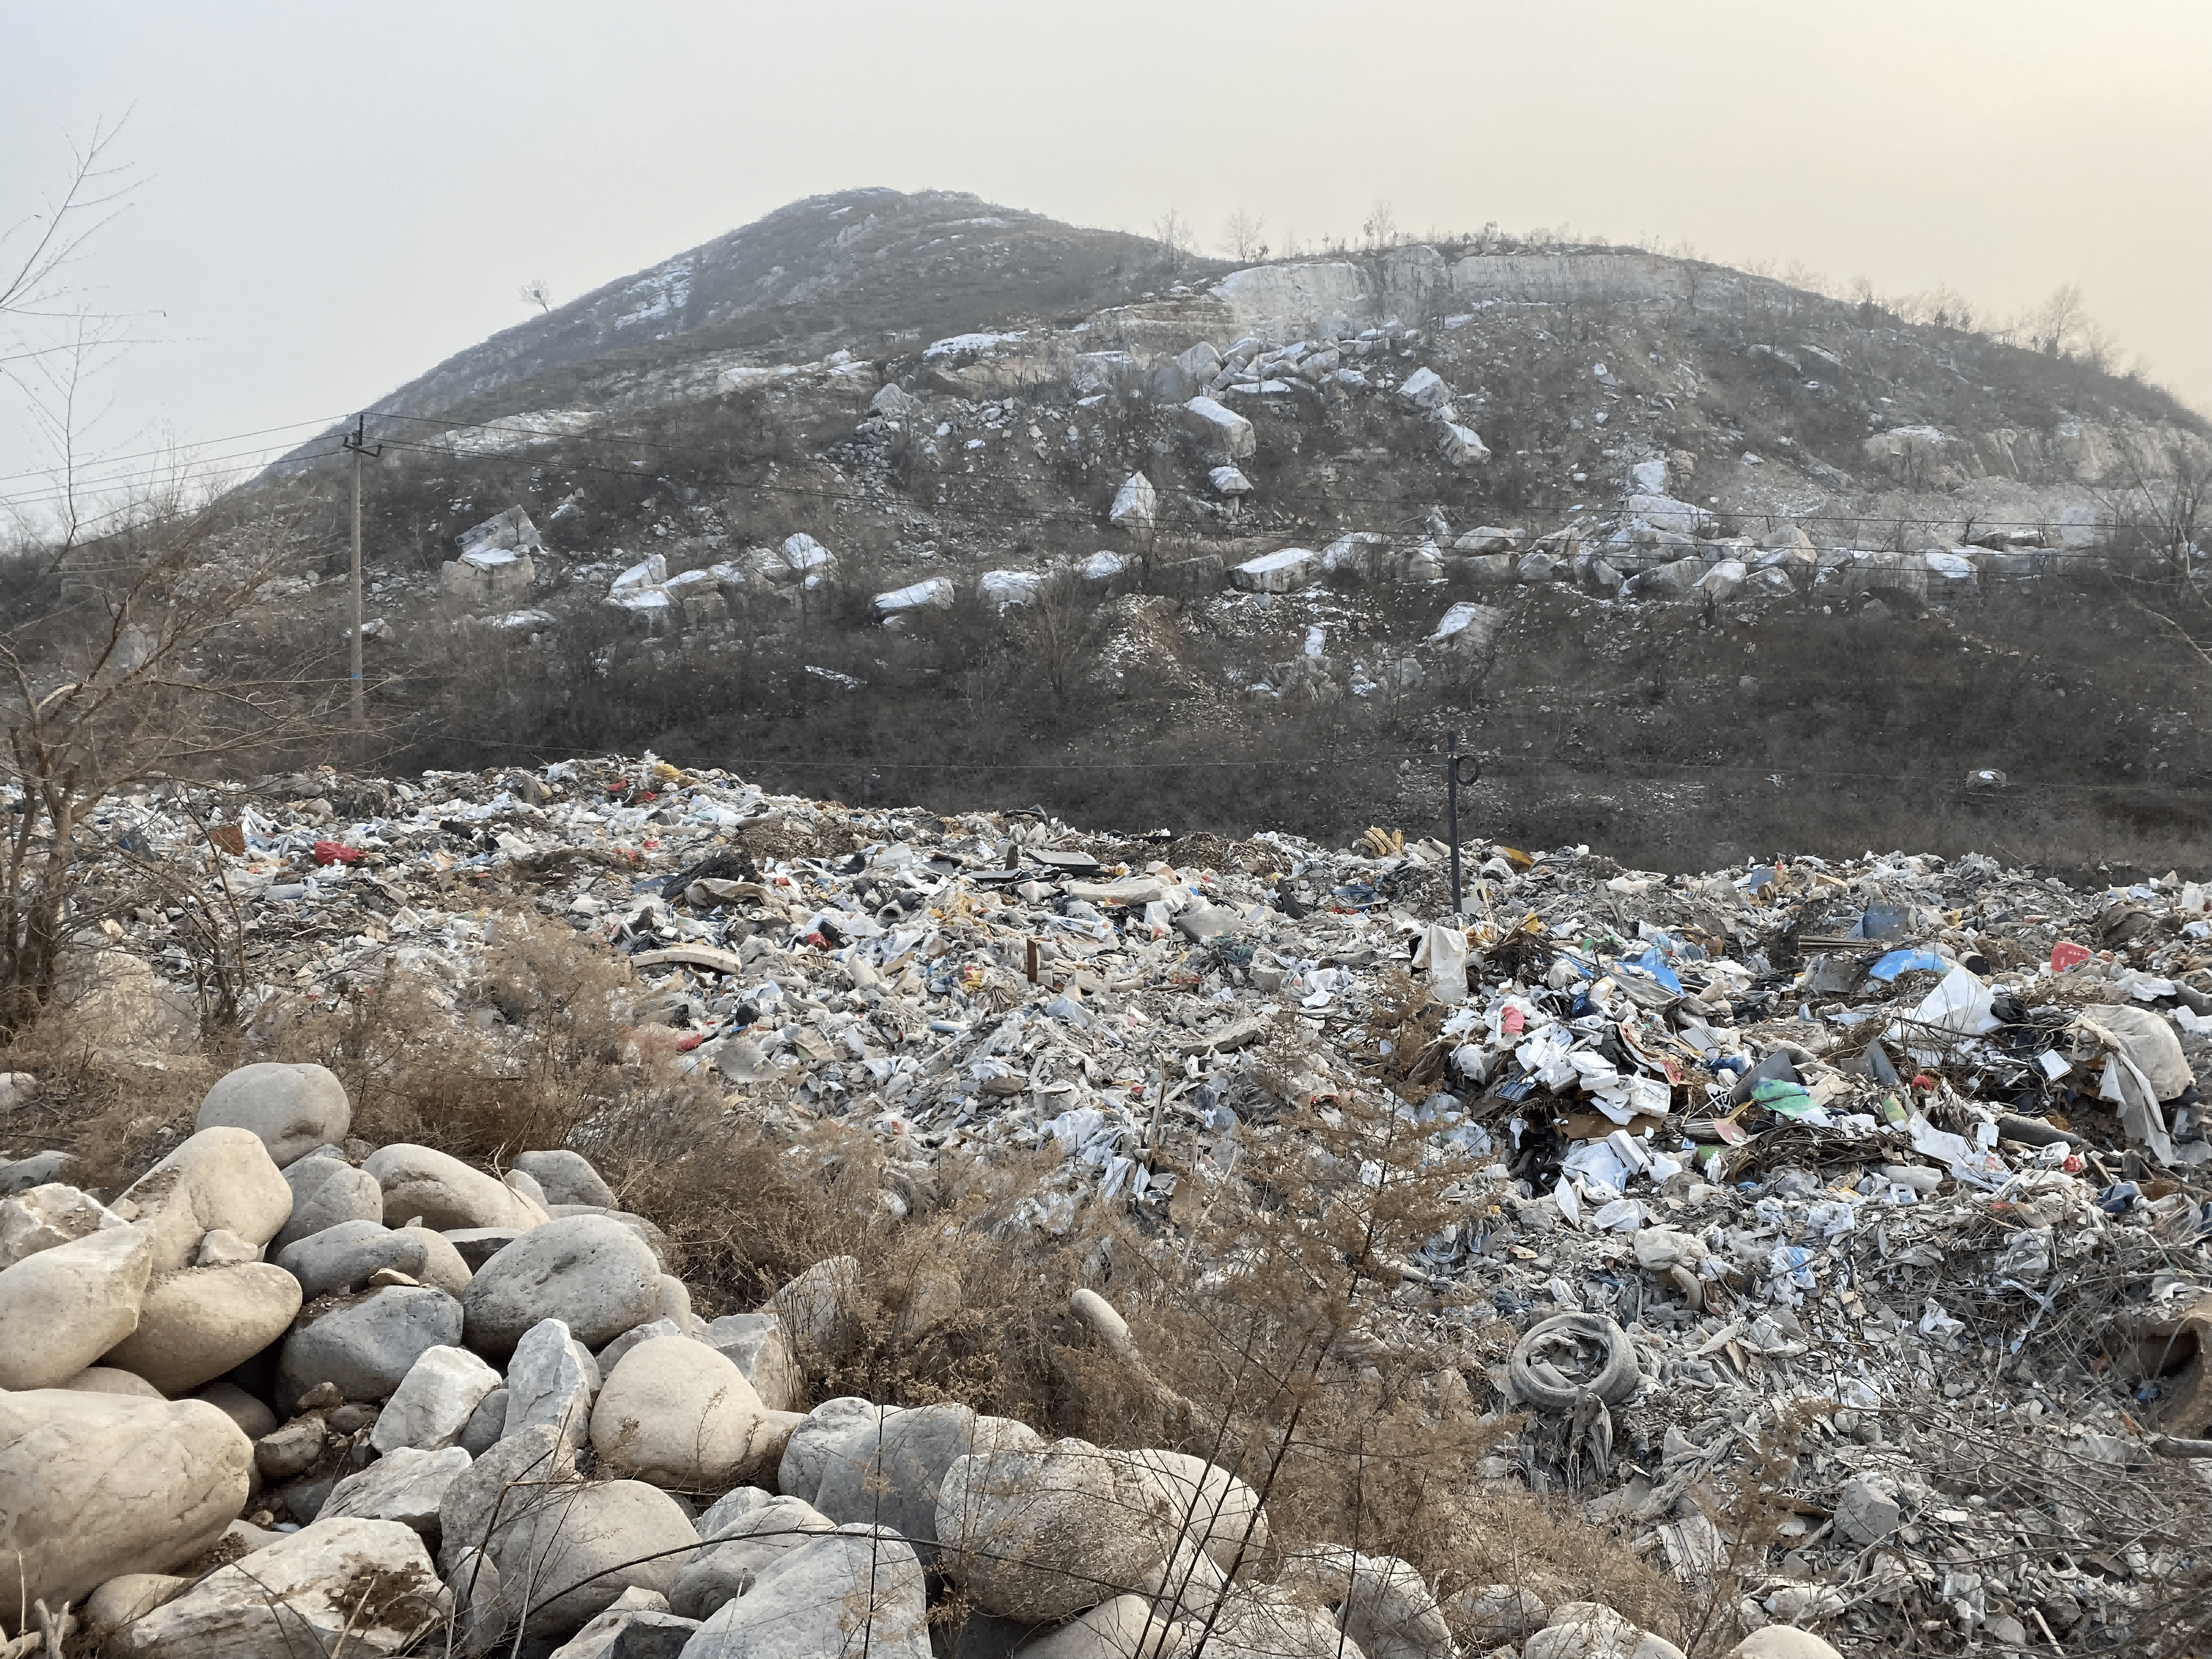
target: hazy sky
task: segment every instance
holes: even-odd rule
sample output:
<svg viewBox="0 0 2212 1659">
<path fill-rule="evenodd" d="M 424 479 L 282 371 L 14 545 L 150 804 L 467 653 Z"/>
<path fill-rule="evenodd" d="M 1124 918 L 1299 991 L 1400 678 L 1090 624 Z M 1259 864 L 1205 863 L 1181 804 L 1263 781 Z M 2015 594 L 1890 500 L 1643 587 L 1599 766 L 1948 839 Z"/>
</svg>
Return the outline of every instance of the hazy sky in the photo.
<svg viewBox="0 0 2212 1659">
<path fill-rule="evenodd" d="M 1948 283 L 1990 312 L 2012 313 L 2067 281 L 2154 378 L 2212 410 L 2212 4 L 2204 0 L 1464 0 L 1011 5 L 970 0 L 823 5 L 384 0 L 365 4 L 0 0 L 0 226 L 15 222 L 65 177 L 68 138 L 128 117 L 112 154 L 140 175 L 130 210 L 94 241 L 72 272 L 82 304 L 129 315 L 138 344 L 101 378 L 90 447 L 116 455 L 179 439 L 229 456 L 232 434 L 343 415 L 525 314 L 518 285 L 542 276 L 564 300 L 810 194 L 861 185 L 954 188 L 1080 222 L 1142 231 L 1172 206 L 1212 246 L 1232 209 L 1264 214 L 1271 242 L 1351 235 L 1379 199 L 1406 230 L 1550 227 L 1868 278 L 1891 295 Z M 0 396 L 0 475 L 41 464 L 19 403 Z"/>
</svg>

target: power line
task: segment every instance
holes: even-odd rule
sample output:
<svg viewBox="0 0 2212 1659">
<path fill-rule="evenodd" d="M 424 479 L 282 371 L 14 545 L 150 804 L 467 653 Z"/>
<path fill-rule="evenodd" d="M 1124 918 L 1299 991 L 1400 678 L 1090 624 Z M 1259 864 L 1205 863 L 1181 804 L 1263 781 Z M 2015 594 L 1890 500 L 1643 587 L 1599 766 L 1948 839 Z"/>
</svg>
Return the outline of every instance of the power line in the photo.
<svg viewBox="0 0 2212 1659">
<path fill-rule="evenodd" d="M 337 417 L 302 421 L 270 428 L 198 440 L 198 446 L 204 447 L 231 444 L 255 437 L 315 427 L 329 428 Z M 192 446 L 173 446 L 165 448 L 100 458 L 87 464 L 93 468 L 103 468 L 131 460 L 178 455 Z M 0 476 L 0 483 L 27 477 L 51 477 L 54 469 L 44 469 Z"/>
<path fill-rule="evenodd" d="M 161 476 L 118 474 L 78 480 L 32 493 L 0 496 L 10 507 L 62 503 L 88 497 L 95 498 L 122 489 L 165 487 Z M 246 479 L 265 469 L 265 451 L 258 450 L 210 458 L 188 464 L 189 468 L 173 479 L 176 485 L 206 487 L 218 480 Z M 336 448 L 320 451 L 303 459 L 319 459 L 342 452 Z"/>
</svg>

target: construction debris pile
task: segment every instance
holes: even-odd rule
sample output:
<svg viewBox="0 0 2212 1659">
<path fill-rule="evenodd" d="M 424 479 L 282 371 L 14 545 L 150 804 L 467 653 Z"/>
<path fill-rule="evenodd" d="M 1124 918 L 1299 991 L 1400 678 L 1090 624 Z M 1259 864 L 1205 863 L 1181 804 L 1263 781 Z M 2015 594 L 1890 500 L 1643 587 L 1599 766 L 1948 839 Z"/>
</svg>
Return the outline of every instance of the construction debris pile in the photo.
<svg viewBox="0 0 2212 1659">
<path fill-rule="evenodd" d="M 2197 1591 L 2212 1420 L 2206 1111 L 2196 1080 L 2212 1036 L 2212 890 L 2177 878 L 2092 893 L 1979 858 L 1787 859 L 1694 878 L 1630 872 L 1585 848 L 1465 848 L 1464 913 L 1454 916 L 1449 850 L 1381 829 L 1340 851 L 1279 836 L 1091 836 L 1038 814 L 940 816 L 775 798 L 726 775 L 683 773 L 647 757 L 386 784 L 309 773 L 230 795 L 174 793 L 112 803 L 102 830 L 140 863 L 165 862 L 243 906 L 262 1033 L 404 975 L 497 1037 L 501 1012 L 476 993 L 483 953 L 519 900 L 628 958 L 634 1037 L 714 1081 L 733 1115 L 795 1130 L 830 1120 L 879 1134 L 894 1172 L 1049 1149 L 1061 1157 L 1024 1220 L 1048 1233 L 1104 1205 L 1171 1237 L 1177 1187 L 1226 1180 L 1242 1146 L 1296 1109 L 1384 1099 L 1463 1174 L 1462 1218 L 1404 1264 L 1403 1316 L 1449 1330 L 1477 1404 L 1520 1424 L 1484 1468 L 1493 1483 L 1559 1495 L 1686 1580 L 1741 1567 L 1747 1544 L 1712 1496 L 1756 1490 L 1772 1513 L 1746 1588 L 1748 1619 L 1820 1629 L 1845 1651 L 1872 1651 L 1909 1626 L 1930 1651 L 2140 1652 L 2146 1624 Z M 174 909 L 115 924 L 88 982 L 120 1007 L 173 1008 L 187 964 Z M 0 1167 L 0 1191 L 67 1177 L 52 1153 Z M 1523 1655 L 1631 1652 L 1641 1636 L 1568 1644 L 1528 1636 Z"/>
</svg>

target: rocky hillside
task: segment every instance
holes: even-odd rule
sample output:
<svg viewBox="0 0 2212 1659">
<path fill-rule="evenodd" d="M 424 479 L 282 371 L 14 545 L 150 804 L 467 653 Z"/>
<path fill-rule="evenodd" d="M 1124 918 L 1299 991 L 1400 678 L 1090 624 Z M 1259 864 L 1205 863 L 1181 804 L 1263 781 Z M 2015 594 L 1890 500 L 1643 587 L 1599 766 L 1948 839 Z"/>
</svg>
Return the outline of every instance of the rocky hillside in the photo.
<svg viewBox="0 0 2212 1659">
<path fill-rule="evenodd" d="M 1713 265 L 1604 246 L 1528 246 L 1491 235 L 1233 269 L 955 196 L 863 191 L 805 201 L 466 351 L 392 395 L 369 425 L 386 449 L 369 483 L 372 655 L 396 757 L 471 763 L 621 744 L 757 767 L 823 793 L 1054 805 L 1154 825 L 1279 821 L 1346 831 L 1377 797 L 1433 812 L 1426 771 L 1397 772 L 1462 729 L 1500 791 L 1479 806 L 1494 828 L 1542 842 L 1637 824 L 1634 855 L 1664 864 L 1734 856 L 1777 830 L 1820 847 L 2000 842 L 2019 855 L 2069 865 L 2179 862 L 2207 782 L 2194 506 L 2211 463 L 2198 420 L 2142 382 Z M 299 585 L 245 629 L 338 628 L 339 464 L 312 445 L 258 492 L 305 506 Z"/>
</svg>

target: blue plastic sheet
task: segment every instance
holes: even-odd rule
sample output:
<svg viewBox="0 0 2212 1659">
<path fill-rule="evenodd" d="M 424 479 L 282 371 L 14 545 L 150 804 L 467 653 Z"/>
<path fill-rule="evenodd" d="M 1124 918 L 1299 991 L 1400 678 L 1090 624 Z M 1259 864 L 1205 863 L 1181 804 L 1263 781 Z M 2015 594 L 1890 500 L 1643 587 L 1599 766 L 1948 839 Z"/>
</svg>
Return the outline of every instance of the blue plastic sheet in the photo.
<svg viewBox="0 0 2212 1659">
<path fill-rule="evenodd" d="M 1920 947 L 1910 947 L 1890 951 L 1881 957 L 1869 971 L 1869 976 L 1887 983 L 1893 981 L 1900 974 L 1913 971 L 1947 972 L 1949 965 L 1933 951 Z"/>
</svg>

